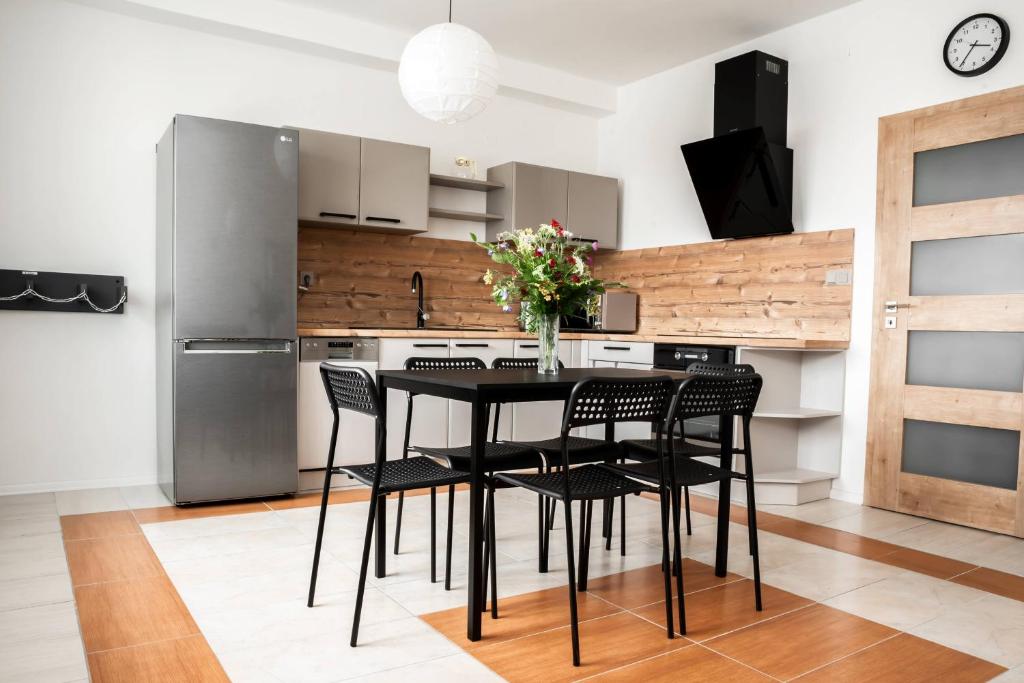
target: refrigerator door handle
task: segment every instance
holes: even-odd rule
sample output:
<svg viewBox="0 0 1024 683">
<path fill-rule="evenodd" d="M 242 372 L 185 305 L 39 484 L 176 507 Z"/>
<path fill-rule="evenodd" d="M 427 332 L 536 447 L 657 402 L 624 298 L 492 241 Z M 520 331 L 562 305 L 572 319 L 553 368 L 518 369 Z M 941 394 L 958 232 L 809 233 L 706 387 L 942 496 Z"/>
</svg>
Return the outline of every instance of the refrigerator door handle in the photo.
<svg viewBox="0 0 1024 683">
<path fill-rule="evenodd" d="M 270 340 L 266 341 L 240 340 L 221 341 L 209 340 L 185 340 L 180 343 L 185 354 L 290 354 L 293 350 L 293 342 L 288 340 Z"/>
</svg>

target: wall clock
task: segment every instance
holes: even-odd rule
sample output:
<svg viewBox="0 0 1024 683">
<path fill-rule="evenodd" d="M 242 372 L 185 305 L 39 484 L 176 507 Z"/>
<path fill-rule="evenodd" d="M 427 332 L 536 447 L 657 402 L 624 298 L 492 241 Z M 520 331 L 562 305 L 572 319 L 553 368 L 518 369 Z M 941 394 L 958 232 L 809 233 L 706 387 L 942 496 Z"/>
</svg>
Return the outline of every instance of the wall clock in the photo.
<svg viewBox="0 0 1024 683">
<path fill-rule="evenodd" d="M 966 77 L 977 76 L 990 70 L 1001 60 L 1006 51 L 1010 35 L 1008 24 L 1001 18 L 992 14 L 982 13 L 967 18 L 954 28 L 946 39 L 943 51 L 943 56 L 946 67 L 955 74 Z"/>
</svg>

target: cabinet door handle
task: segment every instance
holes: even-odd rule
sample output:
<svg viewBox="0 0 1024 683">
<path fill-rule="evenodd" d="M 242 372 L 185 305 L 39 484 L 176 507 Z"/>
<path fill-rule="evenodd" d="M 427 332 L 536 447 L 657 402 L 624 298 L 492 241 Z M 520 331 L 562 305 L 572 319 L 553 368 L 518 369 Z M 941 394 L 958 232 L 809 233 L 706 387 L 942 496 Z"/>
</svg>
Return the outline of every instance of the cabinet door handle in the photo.
<svg viewBox="0 0 1024 683">
<path fill-rule="evenodd" d="M 374 221 L 391 223 L 396 224 L 401 223 L 401 220 L 396 218 L 381 217 L 371 216 L 366 216 L 365 220 L 370 221 Z"/>
<path fill-rule="evenodd" d="M 532 349 L 539 348 L 539 344 L 522 344 L 521 343 L 520 348 L 528 349 Z"/>
<path fill-rule="evenodd" d="M 320 211 L 319 216 L 322 217 L 329 217 L 351 219 L 355 219 L 358 217 L 354 214 Z"/>
<path fill-rule="evenodd" d="M 455 346 L 459 348 L 489 348 L 489 343 L 456 343 Z"/>
<path fill-rule="evenodd" d="M 447 348 L 449 344 L 445 343 L 414 343 L 413 346 L 415 348 Z"/>
<path fill-rule="evenodd" d="M 632 350 L 627 346 L 603 346 L 603 350 L 623 351 L 627 351 Z"/>
</svg>

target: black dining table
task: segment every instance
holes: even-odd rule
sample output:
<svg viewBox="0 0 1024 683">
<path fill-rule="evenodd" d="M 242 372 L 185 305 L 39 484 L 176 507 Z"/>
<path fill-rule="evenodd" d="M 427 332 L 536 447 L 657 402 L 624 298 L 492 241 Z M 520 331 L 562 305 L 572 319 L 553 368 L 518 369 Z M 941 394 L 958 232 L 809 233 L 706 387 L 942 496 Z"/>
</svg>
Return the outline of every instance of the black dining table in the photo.
<svg viewBox="0 0 1024 683">
<path fill-rule="evenodd" d="M 481 638 L 482 612 L 485 597 L 482 576 L 483 555 L 484 449 L 488 430 L 489 408 L 491 404 L 557 400 L 566 401 L 579 381 L 591 378 L 635 379 L 666 375 L 679 383 L 692 376 L 689 372 L 616 368 L 564 368 L 554 375 L 540 374 L 536 369 L 428 370 L 377 370 L 376 378 L 382 401 L 378 430 L 386 424 L 387 390 L 399 390 L 465 402 L 471 405 L 470 441 L 471 451 L 467 623 L 467 638 L 475 642 Z M 726 573 L 729 521 L 729 497 L 726 489 L 719 497 L 719 516 L 716 561 L 716 574 L 723 577 Z M 375 575 L 380 578 L 386 574 L 385 506 L 382 500 L 376 518 Z M 722 434 L 723 452 L 732 453 L 732 429 L 725 429 Z M 613 425 L 608 424 L 604 433 L 607 440 L 614 440 Z"/>
</svg>

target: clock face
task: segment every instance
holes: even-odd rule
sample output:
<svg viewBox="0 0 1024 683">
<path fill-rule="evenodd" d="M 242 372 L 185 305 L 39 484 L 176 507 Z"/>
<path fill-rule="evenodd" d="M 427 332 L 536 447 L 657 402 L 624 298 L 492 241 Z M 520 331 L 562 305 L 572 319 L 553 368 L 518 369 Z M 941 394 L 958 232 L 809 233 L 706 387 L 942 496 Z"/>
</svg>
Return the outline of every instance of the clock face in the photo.
<svg viewBox="0 0 1024 683">
<path fill-rule="evenodd" d="M 979 14 L 966 19 L 951 32 L 944 45 L 944 58 L 946 66 L 956 74 L 964 76 L 975 76 L 990 70 L 1002 58 L 1009 40 L 1009 29 L 1007 24 L 1000 18 L 990 14 Z"/>
</svg>

